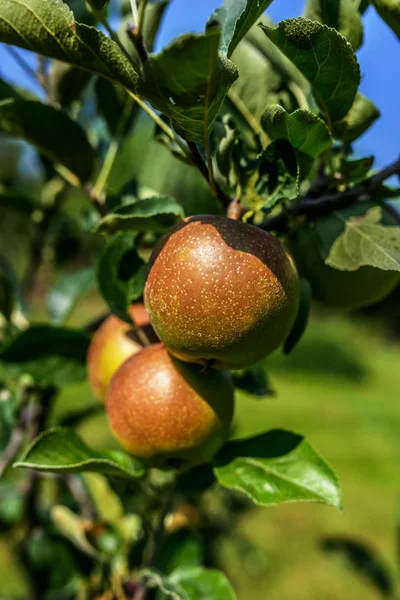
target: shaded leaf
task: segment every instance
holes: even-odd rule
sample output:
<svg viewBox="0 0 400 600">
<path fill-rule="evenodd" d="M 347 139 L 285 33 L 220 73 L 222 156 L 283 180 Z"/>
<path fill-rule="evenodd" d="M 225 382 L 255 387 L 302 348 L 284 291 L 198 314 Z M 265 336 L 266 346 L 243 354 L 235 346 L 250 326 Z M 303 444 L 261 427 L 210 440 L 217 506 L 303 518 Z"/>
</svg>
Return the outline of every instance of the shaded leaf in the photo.
<svg viewBox="0 0 400 600">
<path fill-rule="evenodd" d="M 204 558 L 204 545 L 199 535 L 186 529 L 180 529 L 169 534 L 165 540 L 160 552 L 156 556 L 154 562 L 155 568 L 167 575 L 179 567 L 197 567 L 203 564 Z M 169 525 L 167 519 L 167 526 Z"/>
<path fill-rule="evenodd" d="M 0 79 L 0 100 L 8 99 L 13 98 L 17 98 L 15 99 L 21 98 L 21 96 L 15 87 L 11 85 L 5 81 L 1 78 Z"/>
<path fill-rule="evenodd" d="M 230 57 L 241 40 L 257 20 L 268 7 L 273 0 L 224 0 L 222 6 L 216 10 L 210 18 L 209 23 L 218 22 L 221 28 L 220 50 Z"/>
<path fill-rule="evenodd" d="M 0 42 L 15 45 L 87 70 L 121 83 L 129 89 L 135 92 L 137 79 L 137 74 L 128 59 L 111 39 L 95 28 L 76 22 L 70 9 L 62 0 L 26 0 L 22 3 L 18 0 L 2 0 L 0 8 Z"/>
<path fill-rule="evenodd" d="M 16 398 L 10 391 L 4 388 L 0 387 L 0 453 L 6 446 L 9 440 L 13 428 L 15 424 L 18 412 Z M 0 492 L 0 499 L 2 494 Z"/>
<path fill-rule="evenodd" d="M 6 258 L 0 256 L 0 313 L 4 316 L 6 320 L 10 319 L 17 298 L 19 286 L 11 265 Z"/>
<path fill-rule="evenodd" d="M 312 296 L 310 283 L 305 278 L 300 278 L 300 303 L 295 321 L 291 331 L 285 341 L 284 344 L 283 350 L 285 354 L 289 354 L 296 346 L 305 332 L 308 322 Z"/>
<path fill-rule="evenodd" d="M 348 41 L 352 46 L 355 51 L 361 46 L 363 38 L 363 29 L 361 17 L 354 0 L 307 0 L 303 16 L 313 21 L 317 21 L 335 29 L 341 33 Z"/>
<path fill-rule="evenodd" d="M 79 68 L 64 62 L 52 60 L 49 71 L 49 91 L 52 99 L 63 108 L 69 108 L 75 102 L 80 101 L 85 90 L 91 79 L 92 74 Z"/>
<path fill-rule="evenodd" d="M 333 127 L 333 133 L 334 137 L 343 141 L 353 141 L 361 136 L 374 122 L 381 115 L 374 103 L 360 93 L 357 93 L 354 101 L 348 113 L 345 118 L 335 123 Z"/>
<path fill-rule="evenodd" d="M 86 445 L 78 435 L 71 429 L 59 427 L 55 427 L 41 433 L 27 448 L 14 466 L 20 468 L 28 468 L 44 472 L 65 473 L 98 472 L 107 475 L 128 478 L 134 478 L 141 477 L 144 473 L 143 467 L 136 461 L 123 452 L 117 451 L 95 450 Z"/>
<path fill-rule="evenodd" d="M 399 0 L 372 0 L 372 3 L 382 19 L 383 19 L 396 35 L 400 40 L 400 4 Z"/>
<path fill-rule="evenodd" d="M 187 140 L 199 143 L 204 143 L 204 135 L 210 131 L 228 90 L 237 77 L 236 67 L 226 58 L 217 54 L 220 37 L 220 30 L 214 27 L 209 29 L 203 34 L 189 34 L 179 37 L 160 53 L 149 57 L 144 66 L 143 80 L 139 83 L 140 93 L 159 110 L 171 119 L 178 133 Z M 169 76 L 174 72 L 174 77 Z"/>
<path fill-rule="evenodd" d="M 86 0 L 91 7 L 98 10 L 104 10 L 107 6 L 109 4 L 110 0 Z"/>
<path fill-rule="evenodd" d="M 100 221 L 96 227 L 96 232 L 105 233 L 114 233 L 118 231 L 159 232 L 164 232 L 184 217 L 183 209 L 174 199 L 166 196 L 160 196 L 139 200 L 136 199 L 130 202 L 126 202 L 109 213 Z"/>
<path fill-rule="evenodd" d="M 95 272 L 93 267 L 85 267 L 76 271 L 69 273 L 58 278 L 49 293 L 47 301 L 47 308 L 52 325 L 61 325 L 66 322 L 80 298 L 84 294 L 95 284 Z"/>
<path fill-rule="evenodd" d="M 152 52 L 159 28 L 161 24 L 165 11 L 169 4 L 170 0 L 159 0 L 155 1 L 153 0 L 147 3 L 143 22 L 143 29 L 142 34 L 145 45 L 148 51 Z"/>
<path fill-rule="evenodd" d="M 307 154 L 312 157 L 315 158 L 332 144 L 332 139 L 325 122 L 312 112 L 304 109 L 299 109 L 289 114 L 280 106 L 276 104 L 267 107 L 262 117 L 262 126 L 267 133 L 273 140 L 280 139 L 285 139 L 296 149 Z"/>
<path fill-rule="evenodd" d="M 373 164 L 374 160 L 374 156 L 370 156 L 364 158 L 352 160 L 342 159 L 340 165 L 342 174 L 347 182 L 357 183 L 365 179 L 367 176 Z"/>
<path fill-rule="evenodd" d="M 155 42 L 165 11 L 169 4 L 170 0 L 152 0 L 146 4 L 143 22 L 142 35 L 145 48 L 149 52 L 153 51 Z M 126 5 L 121 7 L 123 16 L 119 26 L 118 33 L 120 40 L 131 55 L 136 56 L 139 61 L 139 56 L 136 48 L 132 40 L 131 36 L 134 32 L 134 26 L 131 7 L 130 0 L 127 0 Z M 127 34 L 129 30 L 130 35 Z"/>
<path fill-rule="evenodd" d="M 42 384 L 66 385 L 84 379 L 86 375 L 86 356 L 90 340 L 83 332 L 71 329 L 65 329 L 44 325 L 33 326 L 14 337 L 7 345 L 2 347 L 0 354 L 0 361 L 6 365 L 6 374 L 12 377 L 26 372 Z"/>
<path fill-rule="evenodd" d="M 383 270 L 400 271 L 400 228 L 396 226 L 386 226 L 381 224 L 382 212 L 381 207 L 374 207 L 363 217 L 351 217 L 345 221 L 345 228 L 342 234 L 337 237 L 333 243 L 328 256 L 325 262 L 336 269 L 348 271 L 354 271 L 363 266 L 369 265 Z M 340 214 L 338 218 L 344 219 Z"/>
<path fill-rule="evenodd" d="M 377 552 L 363 542 L 339 536 L 332 536 L 324 539 L 321 544 L 324 551 L 330 554 L 336 554 L 345 558 L 349 567 L 362 576 L 380 592 L 385 597 L 393 597 L 395 590 L 395 586 L 391 572 Z"/>
<path fill-rule="evenodd" d="M 251 368 L 239 371 L 234 371 L 232 375 L 235 387 L 258 397 L 262 397 L 274 395 L 275 393 L 271 385 L 264 366 L 262 365 L 257 365 Z"/>
<path fill-rule="evenodd" d="M 146 276 L 146 264 L 138 254 L 134 246 L 136 234 L 119 232 L 115 235 L 101 255 L 97 271 L 97 277 L 100 290 L 104 298 L 109 305 L 113 313 L 123 320 L 131 324 L 131 319 L 127 311 L 128 306 L 142 295 Z"/>
<path fill-rule="evenodd" d="M 274 430 L 249 439 L 230 442 L 224 446 L 214 459 L 214 471 L 219 483 L 225 487 L 241 491 L 247 495 L 257 504 L 265 506 L 297 501 L 313 501 L 325 503 L 341 509 L 341 492 L 338 480 L 332 469 L 301 435 L 281 430 Z"/>
<path fill-rule="evenodd" d="M 80 180 L 84 182 L 88 180 L 92 172 L 94 164 L 94 153 L 84 131 L 79 124 L 71 119 L 64 113 L 40 102 L 10 99 L 0 102 L 0 131 L 17 136 L 34 145 L 37 149 L 51 160 L 64 166 Z M 56 130 L 58 135 L 53 135 Z"/>
<path fill-rule="evenodd" d="M 35 206 L 31 198 L 29 198 L 16 190 L 4 187 L 0 184 L 0 208 L 7 208 L 7 210 L 15 210 L 26 214 L 26 216 L 30 216 L 35 208 Z"/>
<path fill-rule="evenodd" d="M 95 83 L 95 94 L 97 109 L 100 114 L 104 119 L 111 136 L 123 136 L 127 134 L 131 128 L 134 119 L 139 112 L 139 108 L 136 103 L 132 103 L 130 113 L 125 119 L 125 123 L 122 123 L 123 127 L 121 127 L 121 120 L 127 115 L 124 115 L 126 109 L 127 95 L 118 87 L 109 81 L 103 78 L 98 78 Z"/>
<path fill-rule="evenodd" d="M 325 116 L 330 117 L 331 121 L 336 121 L 344 117 L 351 107 L 360 81 L 360 69 L 350 44 L 335 30 L 319 23 L 300 17 L 283 21 L 274 29 L 261 24 L 260 26 L 268 37 L 294 64 L 308 80 L 312 87 L 315 97 Z"/>
</svg>

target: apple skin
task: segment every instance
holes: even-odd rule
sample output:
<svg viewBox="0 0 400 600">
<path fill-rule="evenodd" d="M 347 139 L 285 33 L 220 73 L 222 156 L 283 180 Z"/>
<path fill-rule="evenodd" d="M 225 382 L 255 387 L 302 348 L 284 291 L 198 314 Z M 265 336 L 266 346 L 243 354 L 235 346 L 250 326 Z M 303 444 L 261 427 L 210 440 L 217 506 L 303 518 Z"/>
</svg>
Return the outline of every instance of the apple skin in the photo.
<svg viewBox="0 0 400 600">
<path fill-rule="evenodd" d="M 163 469 L 180 469 L 187 468 L 209 461 L 228 438 L 234 410 L 234 391 L 230 375 L 224 371 L 204 370 L 200 365 L 184 363 L 169 354 L 162 344 L 155 344 L 147 347 L 124 362 L 112 378 L 107 391 L 106 410 L 111 430 L 121 445 L 130 453 L 146 462 L 151 466 Z"/>
<path fill-rule="evenodd" d="M 87 363 L 88 378 L 93 394 L 100 402 L 104 403 L 108 385 L 114 373 L 123 362 L 132 355 L 142 350 L 143 347 L 132 326 L 112 314 L 104 322 L 95 333 L 88 350 Z M 130 313 L 135 324 L 145 329 L 146 334 L 155 342 L 157 338 L 151 328 L 149 317 L 143 304 L 137 303 L 130 306 Z"/>
<path fill-rule="evenodd" d="M 224 369 L 241 369 L 253 365 L 267 356 L 281 344 L 290 332 L 297 313 L 299 300 L 299 279 L 294 262 L 283 244 L 275 237 L 257 227 L 225 217 L 205 215 L 189 218 L 173 227 L 154 249 L 150 262 L 145 288 L 145 304 L 155 331 L 171 353 L 182 360 Z"/>
<path fill-rule="evenodd" d="M 319 240 L 317 232 L 312 228 L 298 230 L 296 237 L 289 244 L 296 261 L 300 274 L 307 279 L 310 283 L 314 299 L 327 306 L 338 309 L 347 310 L 352 310 L 373 304 L 381 300 L 394 290 L 400 281 L 399 273 L 395 271 L 386 271 L 369 266 L 364 266 L 354 271 L 342 271 L 326 265 L 319 254 Z"/>
</svg>

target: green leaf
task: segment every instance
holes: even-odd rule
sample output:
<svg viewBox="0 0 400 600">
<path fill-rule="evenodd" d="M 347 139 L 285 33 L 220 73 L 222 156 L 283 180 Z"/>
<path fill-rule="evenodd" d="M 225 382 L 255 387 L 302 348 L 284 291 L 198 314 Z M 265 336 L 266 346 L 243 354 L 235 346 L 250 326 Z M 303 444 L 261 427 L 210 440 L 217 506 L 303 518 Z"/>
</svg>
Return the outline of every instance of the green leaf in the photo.
<svg viewBox="0 0 400 600">
<path fill-rule="evenodd" d="M 156 232 L 164 232 L 184 217 L 183 209 L 174 199 L 167 196 L 160 196 L 140 200 L 136 199 L 129 201 L 118 207 L 104 217 L 97 225 L 95 231 L 102 233 L 114 233 L 119 231 Z"/>
<path fill-rule="evenodd" d="M 60 427 L 56 427 L 41 433 L 27 448 L 14 466 L 18 468 L 27 468 L 43 472 L 64 473 L 98 472 L 106 475 L 133 479 L 143 476 L 144 470 L 140 463 L 131 458 L 123 452 L 115 451 L 95 450 L 86 445 L 78 435 L 71 429 Z"/>
<path fill-rule="evenodd" d="M 232 376 L 235 387 L 258 397 L 271 396 L 275 394 L 268 377 L 264 365 L 257 365 L 253 367 L 245 370 L 234 371 Z"/>
<path fill-rule="evenodd" d="M 165 576 L 154 569 L 147 568 L 139 572 L 140 578 L 145 581 L 147 588 L 159 590 L 160 594 L 157 599 L 185 600 L 190 600 L 181 587 L 169 582 L 169 577 Z"/>
<path fill-rule="evenodd" d="M 49 70 L 49 92 L 52 99 L 63 108 L 69 108 L 75 102 L 81 101 L 84 92 L 91 79 L 92 74 L 79 68 L 64 62 L 53 60 Z"/>
<path fill-rule="evenodd" d="M 283 21 L 274 29 L 261 24 L 260 26 L 268 37 L 293 63 L 309 81 L 317 101 L 324 115 L 333 122 L 343 118 L 351 107 L 360 81 L 360 69 L 352 49 L 350 45 L 341 34 L 325 25 L 300 17 Z"/>
<path fill-rule="evenodd" d="M 400 227 L 381 225 L 382 211 L 381 207 L 375 207 L 362 217 L 352 217 L 345 221 L 345 228 L 343 233 L 336 238 L 330 250 L 326 263 L 339 270 L 354 271 L 368 265 L 383 270 L 400 271 Z"/>
<path fill-rule="evenodd" d="M 111 136 L 117 135 L 122 136 L 126 135 L 130 131 L 134 119 L 139 111 L 137 103 L 132 106 L 131 112 L 124 125 L 121 132 L 121 121 L 124 115 L 127 99 L 127 95 L 120 88 L 104 78 L 98 78 L 95 83 L 95 94 L 97 109 L 100 114 L 104 119 Z"/>
<path fill-rule="evenodd" d="M 12 378 L 24 373 L 30 374 L 34 379 L 42 384 L 66 385 L 86 378 L 86 356 L 90 340 L 83 332 L 70 329 L 65 329 L 45 325 L 33 326 L 19 334 L 0 350 L 0 361 L 6 365 L 6 374 Z"/>
<path fill-rule="evenodd" d="M 229 88 L 237 77 L 237 69 L 227 58 L 218 55 L 220 32 L 216 27 L 208 29 L 204 34 L 187 34 L 176 39 L 158 55 L 150 56 L 144 66 L 143 78 L 139 87 L 140 93 L 155 107 L 171 119 L 176 130 L 185 139 L 198 143 L 204 143 L 204 135 L 209 133 Z"/>
<path fill-rule="evenodd" d="M 98 560 L 100 559 L 100 555 L 96 550 L 89 542 L 85 534 L 85 527 L 87 527 L 87 520 L 82 518 L 77 515 L 66 506 L 57 505 L 52 507 L 51 512 L 52 519 L 57 528 L 58 531 L 80 550 L 86 554 Z"/>
<path fill-rule="evenodd" d="M 104 298 L 109 305 L 113 313 L 123 320 L 131 324 L 131 319 L 127 311 L 128 306 L 142 295 L 146 276 L 146 264 L 138 254 L 134 246 L 136 235 L 131 233 L 126 233 L 120 232 L 115 235 L 101 255 L 97 271 L 97 277 L 100 290 Z"/>
<path fill-rule="evenodd" d="M 69 118 L 66 114 L 54 108 L 39 102 L 10 99 L 0 102 L 0 131 L 17 136 L 34 145 L 37 149 L 51 160 L 64 166 L 80 180 L 84 182 L 88 180 L 92 172 L 94 164 L 94 152 L 88 141 L 85 133 L 78 123 Z"/>
<path fill-rule="evenodd" d="M 293 200 L 298 197 L 300 172 L 299 155 L 306 156 L 299 152 L 295 152 L 288 142 L 284 141 L 278 140 L 267 147 L 260 156 L 258 168 L 259 175 L 255 190 L 262 200 L 257 207 L 257 209 L 262 209 L 266 212 L 270 212 L 280 202 L 287 200 Z"/>
<path fill-rule="evenodd" d="M 171 599 L 174 600 L 235 600 L 236 596 L 229 582 L 223 573 L 214 569 L 208 569 L 201 567 L 180 567 L 168 576 L 164 576 L 153 569 L 143 569 L 140 574 L 143 579 L 145 579 L 148 586 L 160 590 L 161 594 L 157 597 L 163 600 Z"/>
<path fill-rule="evenodd" d="M 342 159 L 340 164 L 341 172 L 347 182 L 353 183 L 357 183 L 364 180 L 367 176 L 373 164 L 374 160 L 374 156 L 370 156 L 364 158 L 352 160 Z"/>
<path fill-rule="evenodd" d="M 177 569 L 170 575 L 169 580 L 173 584 L 177 585 L 183 589 L 187 596 L 188 600 L 236 600 L 236 595 L 231 585 L 227 579 L 224 573 L 215 569 L 208 569 L 201 567 L 182 567 Z"/>
<path fill-rule="evenodd" d="M 136 90 L 137 75 L 129 60 L 112 40 L 96 28 L 90 27 L 76 22 L 70 9 L 62 0 L 26 0 L 22 3 L 18 0 L 2 0 L 0 10 L 0 42 L 15 45 L 40 54 L 66 62 L 80 68 L 93 72 L 120 83 L 132 91 Z"/>
<path fill-rule="evenodd" d="M 273 0 L 224 0 L 222 6 L 216 10 L 210 18 L 209 23 L 218 22 L 221 27 L 220 51 L 230 57 L 241 40 L 257 20 L 268 7 Z"/>
<path fill-rule="evenodd" d="M 341 493 L 338 479 L 332 469 L 302 436 L 291 432 L 280 430 L 274 430 L 249 439 L 230 442 L 224 446 L 214 460 L 214 472 L 220 484 L 225 487 L 241 491 L 251 498 L 256 504 L 266 506 L 295 501 L 317 501 L 341 509 Z"/>
<path fill-rule="evenodd" d="M 296 149 L 307 154 L 315 159 L 322 152 L 331 146 L 333 140 L 324 121 L 310 111 L 303 109 L 299 109 L 289 114 L 280 106 L 276 104 L 267 107 L 262 117 L 262 126 L 272 140 L 285 139 Z"/>
<path fill-rule="evenodd" d="M 304 13 L 304 17 L 314 21 L 317 21 L 335 29 L 343 35 L 352 46 L 355 51 L 361 46 L 363 38 L 363 29 L 361 17 L 354 0 L 307 0 Z"/>
<path fill-rule="evenodd" d="M 378 118 L 380 117 L 380 113 L 374 103 L 360 93 L 357 94 L 350 110 L 344 118 L 333 125 L 333 132 L 334 137 L 343 141 L 353 141 L 360 137 L 374 122 Z"/>
<path fill-rule="evenodd" d="M 300 301 L 298 311 L 295 322 L 289 335 L 285 340 L 283 349 L 285 354 L 289 354 L 297 345 L 306 329 L 308 322 L 310 310 L 312 296 L 310 283 L 305 278 L 300 278 Z"/>
<path fill-rule="evenodd" d="M 383 19 L 396 35 L 400 39 L 400 0 L 372 0 L 372 3 L 382 19 Z"/>
<path fill-rule="evenodd" d="M 62 325 L 67 321 L 80 297 L 88 291 L 95 284 L 95 272 L 93 267 L 86 267 L 59 277 L 51 289 L 48 296 L 47 303 L 47 308 L 49 315 L 51 324 L 58 326 Z"/>
</svg>

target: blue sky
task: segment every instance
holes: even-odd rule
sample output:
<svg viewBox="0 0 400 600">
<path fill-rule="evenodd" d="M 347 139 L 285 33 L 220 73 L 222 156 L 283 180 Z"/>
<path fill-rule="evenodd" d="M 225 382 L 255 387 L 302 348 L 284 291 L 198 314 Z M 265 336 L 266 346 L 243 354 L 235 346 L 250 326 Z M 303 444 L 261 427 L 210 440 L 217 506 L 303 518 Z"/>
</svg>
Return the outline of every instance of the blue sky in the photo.
<svg viewBox="0 0 400 600">
<path fill-rule="evenodd" d="M 357 53 L 362 75 L 360 90 L 374 102 L 382 113 L 381 117 L 356 144 L 356 151 L 361 156 L 376 155 L 375 167 L 381 167 L 395 159 L 400 153 L 400 119 L 398 115 L 398 100 L 400 89 L 399 65 L 400 61 L 400 44 L 395 35 L 377 15 L 373 8 L 369 8 L 364 16 L 364 45 Z M 158 46 L 163 46 L 176 36 L 187 31 L 201 31 L 212 11 L 221 4 L 223 0 L 172 0 L 158 41 Z M 275 22 L 287 18 L 301 15 L 305 0 L 274 0 L 267 12 Z M 0 75 L 9 81 L 27 85 L 27 80 L 23 71 L 0 45 Z M 31 61 L 35 59 L 27 52 L 21 51 Z"/>
</svg>

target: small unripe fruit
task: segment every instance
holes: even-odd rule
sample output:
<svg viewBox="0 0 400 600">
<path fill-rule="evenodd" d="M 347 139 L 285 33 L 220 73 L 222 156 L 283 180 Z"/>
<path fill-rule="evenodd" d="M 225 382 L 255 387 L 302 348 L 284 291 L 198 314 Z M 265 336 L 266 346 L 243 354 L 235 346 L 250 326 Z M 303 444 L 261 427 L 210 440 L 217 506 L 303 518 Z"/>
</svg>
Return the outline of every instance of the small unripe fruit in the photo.
<svg viewBox="0 0 400 600">
<path fill-rule="evenodd" d="M 297 313 L 299 298 L 299 280 L 294 262 L 282 243 L 278 239 L 256 227 L 221 216 L 197 216 L 175 225 L 154 250 L 145 287 L 145 304 L 155 330 L 170 352 L 182 360 L 210 365 L 217 368 L 240 369 L 254 364 L 267 356 L 281 344 L 290 332 Z"/>
<path fill-rule="evenodd" d="M 342 271 L 325 264 L 320 254 L 318 234 L 313 227 L 298 231 L 296 236 L 290 243 L 300 274 L 310 282 L 313 298 L 329 307 L 346 310 L 355 309 L 373 304 L 381 300 L 389 294 L 400 282 L 399 272 L 393 271 L 387 271 L 369 266 L 363 266 L 355 271 Z"/>
<path fill-rule="evenodd" d="M 112 314 L 107 318 L 94 335 L 89 348 L 87 359 L 87 365 L 89 382 L 94 395 L 101 402 L 105 401 L 107 387 L 114 373 L 124 361 L 132 355 L 140 351 L 143 347 L 133 327 Z M 130 310 L 133 321 L 138 326 L 143 328 L 151 341 L 155 341 L 156 337 L 151 327 L 149 317 L 143 304 L 138 303 L 131 306 Z"/>
<path fill-rule="evenodd" d="M 110 426 L 114 434 L 123 447 L 134 456 L 147 460 L 150 466 L 161 468 L 186 468 L 209 461 L 227 439 L 233 415 L 234 403 L 234 394 L 230 375 L 222 371 L 206 371 L 196 364 L 183 363 L 169 354 L 160 343 L 148 347 L 124 362 L 112 378 L 107 391 L 106 407 Z"/>
</svg>

